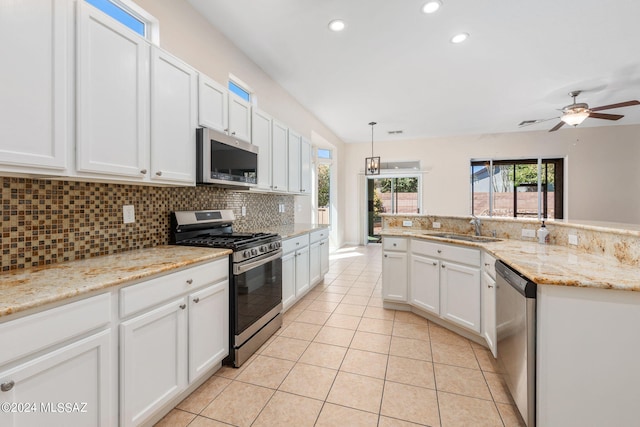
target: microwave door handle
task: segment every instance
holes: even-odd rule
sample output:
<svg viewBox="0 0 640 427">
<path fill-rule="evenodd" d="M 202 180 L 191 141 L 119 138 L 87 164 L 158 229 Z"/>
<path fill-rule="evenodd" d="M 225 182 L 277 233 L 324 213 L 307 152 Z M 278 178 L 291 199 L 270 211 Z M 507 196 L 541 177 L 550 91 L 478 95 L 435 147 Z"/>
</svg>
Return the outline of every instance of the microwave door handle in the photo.
<svg viewBox="0 0 640 427">
<path fill-rule="evenodd" d="M 233 266 L 233 275 L 239 275 L 244 273 L 247 271 L 270 262 L 279 258 L 281 258 L 282 254 L 282 250 L 280 248 L 276 253 L 265 258 L 259 259 L 260 260 Z"/>
</svg>

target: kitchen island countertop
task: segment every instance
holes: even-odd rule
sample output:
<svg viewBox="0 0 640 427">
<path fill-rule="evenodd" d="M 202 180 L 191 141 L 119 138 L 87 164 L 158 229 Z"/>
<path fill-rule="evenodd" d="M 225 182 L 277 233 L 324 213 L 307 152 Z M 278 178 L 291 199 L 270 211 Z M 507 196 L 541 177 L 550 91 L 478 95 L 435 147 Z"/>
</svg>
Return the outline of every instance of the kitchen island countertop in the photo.
<svg viewBox="0 0 640 427">
<path fill-rule="evenodd" d="M 0 317 L 58 302 L 92 292 L 152 277 L 159 274 L 224 257 L 231 253 L 232 250 L 178 246 L 159 246 L 151 248 L 131 251 L 80 260 L 58 263 L 46 266 L 29 268 L 0 273 Z"/>
<path fill-rule="evenodd" d="M 381 232 L 381 236 L 418 238 L 438 242 L 482 248 L 501 260 L 539 285 L 550 285 L 608 289 L 632 291 L 640 291 L 640 270 L 637 266 L 625 264 L 613 259 L 558 245 L 542 245 L 535 242 L 530 242 L 511 239 L 502 239 L 497 242 L 471 242 L 437 237 L 433 235 L 443 231 L 418 230 L 406 231 L 388 229 Z"/>
</svg>

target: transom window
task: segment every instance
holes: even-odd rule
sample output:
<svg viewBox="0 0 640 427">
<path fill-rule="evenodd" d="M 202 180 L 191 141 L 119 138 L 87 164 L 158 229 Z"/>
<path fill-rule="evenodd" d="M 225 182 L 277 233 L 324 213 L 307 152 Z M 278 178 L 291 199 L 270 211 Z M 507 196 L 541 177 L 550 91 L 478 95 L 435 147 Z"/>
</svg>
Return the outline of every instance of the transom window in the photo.
<svg viewBox="0 0 640 427">
<path fill-rule="evenodd" d="M 471 161 L 472 214 L 480 216 L 513 217 L 523 217 L 543 219 L 553 218 L 558 219 L 563 218 L 563 159 L 519 159 L 515 160 L 493 160 Z"/>
<path fill-rule="evenodd" d="M 244 100 L 248 102 L 250 101 L 251 96 L 250 92 L 238 84 L 231 80 L 229 80 L 228 87 L 229 90 L 233 93 L 237 95 Z"/>
<path fill-rule="evenodd" d="M 147 39 L 155 44 L 159 44 L 159 35 L 158 20 L 130 0 L 85 0 L 85 1 Z"/>
</svg>

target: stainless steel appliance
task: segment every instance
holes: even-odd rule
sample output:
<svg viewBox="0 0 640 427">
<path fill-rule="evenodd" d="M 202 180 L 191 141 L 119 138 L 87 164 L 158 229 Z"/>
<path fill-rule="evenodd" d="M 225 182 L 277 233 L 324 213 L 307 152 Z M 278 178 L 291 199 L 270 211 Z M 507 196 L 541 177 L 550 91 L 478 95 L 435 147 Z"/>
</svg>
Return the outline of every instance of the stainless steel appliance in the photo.
<svg viewBox="0 0 640 427">
<path fill-rule="evenodd" d="M 205 211 L 181 211 L 172 213 L 171 218 L 172 227 L 171 236 L 171 243 L 179 245 L 233 249 L 230 259 L 230 353 L 225 362 L 236 367 L 242 365 L 282 324 L 281 312 L 282 308 L 282 259 L 281 238 L 278 234 L 268 233 L 234 233 L 232 227 L 234 216 L 232 210 L 207 210 Z"/>
<path fill-rule="evenodd" d="M 498 361 L 503 370 L 506 383 L 511 394 L 522 417 L 528 427 L 535 427 L 536 371 L 536 284 L 502 262 L 498 260 L 495 265 L 496 271 L 496 307 L 497 349 Z"/>
<path fill-rule="evenodd" d="M 257 183 L 258 147 L 229 135 L 207 128 L 197 128 L 196 133 L 196 180 L 198 184 L 213 184 L 225 187 L 254 187 Z"/>
</svg>

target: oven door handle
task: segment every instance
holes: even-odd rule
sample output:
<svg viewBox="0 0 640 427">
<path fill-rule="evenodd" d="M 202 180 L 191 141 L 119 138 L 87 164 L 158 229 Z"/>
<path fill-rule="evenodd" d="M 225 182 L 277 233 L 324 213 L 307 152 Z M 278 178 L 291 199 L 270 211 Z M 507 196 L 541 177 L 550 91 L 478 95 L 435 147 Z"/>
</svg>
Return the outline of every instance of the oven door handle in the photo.
<svg viewBox="0 0 640 427">
<path fill-rule="evenodd" d="M 244 263 L 238 264 L 233 266 L 233 274 L 238 275 L 242 274 L 252 269 L 260 266 L 270 262 L 279 258 L 281 258 L 282 254 L 282 250 L 280 248 L 276 253 L 272 255 L 268 255 L 267 257 L 254 261 L 248 263 Z"/>
</svg>

